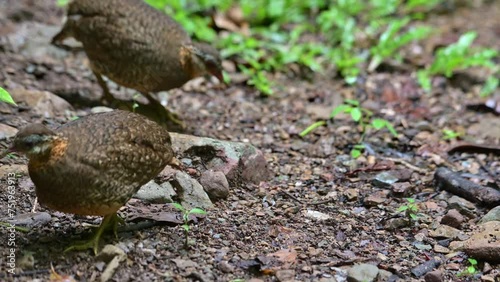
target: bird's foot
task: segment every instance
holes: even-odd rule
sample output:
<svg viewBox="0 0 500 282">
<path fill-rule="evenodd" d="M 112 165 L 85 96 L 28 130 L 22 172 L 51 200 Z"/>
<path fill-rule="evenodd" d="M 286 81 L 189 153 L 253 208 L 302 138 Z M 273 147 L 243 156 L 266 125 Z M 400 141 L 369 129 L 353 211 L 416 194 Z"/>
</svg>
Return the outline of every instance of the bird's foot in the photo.
<svg viewBox="0 0 500 282">
<path fill-rule="evenodd" d="M 89 249 L 93 249 L 95 256 L 98 252 L 99 243 L 102 236 L 103 232 L 111 227 L 114 233 L 116 238 L 118 238 L 117 231 L 118 224 L 124 224 L 124 220 L 119 217 L 116 213 L 110 215 L 106 215 L 103 219 L 101 224 L 95 232 L 93 236 L 87 241 L 83 241 L 83 242 L 71 245 L 63 251 L 65 252 L 74 251 L 81 251 Z"/>
</svg>

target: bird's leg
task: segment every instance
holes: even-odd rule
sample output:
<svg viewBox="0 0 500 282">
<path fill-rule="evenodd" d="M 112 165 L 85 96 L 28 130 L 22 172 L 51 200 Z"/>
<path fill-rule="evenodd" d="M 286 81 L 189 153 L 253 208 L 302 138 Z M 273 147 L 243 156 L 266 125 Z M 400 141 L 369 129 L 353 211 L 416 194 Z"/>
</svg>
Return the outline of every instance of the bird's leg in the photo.
<svg viewBox="0 0 500 282">
<path fill-rule="evenodd" d="M 92 70 L 92 71 L 96 78 L 98 83 L 102 89 L 103 91 L 103 96 L 101 100 L 101 101 L 105 102 L 108 106 L 113 104 L 117 100 L 111 93 L 108 87 L 101 74 L 97 72 L 94 70 Z"/>
<path fill-rule="evenodd" d="M 149 101 L 149 105 L 158 112 L 161 116 L 162 122 L 165 121 L 169 122 L 168 121 L 172 122 L 175 126 L 182 128 L 184 128 L 184 124 L 183 123 L 180 119 L 178 115 L 172 112 L 167 109 L 156 99 L 148 92 L 141 92 L 148 100 Z"/>
<path fill-rule="evenodd" d="M 63 251 L 66 252 L 76 250 L 86 250 L 90 248 L 94 250 L 94 254 L 97 255 L 100 240 L 102 235 L 104 231 L 110 227 L 112 228 L 115 235 L 117 238 L 117 225 L 120 223 L 124 223 L 123 219 L 119 218 L 115 211 L 115 213 L 104 216 L 104 217 L 100 225 L 93 235 L 89 240 L 82 243 L 71 245 Z"/>
</svg>

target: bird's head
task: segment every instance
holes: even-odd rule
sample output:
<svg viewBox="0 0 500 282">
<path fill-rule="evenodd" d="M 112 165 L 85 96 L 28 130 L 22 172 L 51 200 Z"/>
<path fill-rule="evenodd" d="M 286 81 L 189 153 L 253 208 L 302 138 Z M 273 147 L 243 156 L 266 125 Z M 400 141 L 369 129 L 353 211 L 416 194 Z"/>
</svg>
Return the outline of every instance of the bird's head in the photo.
<svg viewBox="0 0 500 282">
<path fill-rule="evenodd" d="M 50 152 L 50 150 L 53 146 L 53 142 L 57 137 L 56 133 L 41 124 L 30 124 L 20 130 L 16 135 L 12 144 L 10 148 L 9 148 L 0 155 L 0 159 L 9 153 L 13 152 L 24 153 L 30 158 L 44 155 Z"/>
<path fill-rule="evenodd" d="M 210 45 L 203 43 L 192 42 L 192 43 L 181 45 L 181 62 L 184 67 L 192 78 L 208 75 L 212 75 L 216 77 L 222 83 L 224 83 L 222 72 L 222 66 L 221 59 L 219 53 L 215 48 Z"/>
</svg>

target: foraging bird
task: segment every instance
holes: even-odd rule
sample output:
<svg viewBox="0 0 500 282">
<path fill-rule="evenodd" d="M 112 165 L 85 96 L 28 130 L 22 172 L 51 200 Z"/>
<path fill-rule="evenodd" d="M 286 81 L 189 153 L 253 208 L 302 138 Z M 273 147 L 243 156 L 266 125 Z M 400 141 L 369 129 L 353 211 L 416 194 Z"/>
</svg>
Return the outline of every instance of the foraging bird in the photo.
<svg viewBox="0 0 500 282">
<path fill-rule="evenodd" d="M 223 82 L 221 61 L 218 51 L 208 44 L 192 42 L 186 31 L 168 15 L 151 7 L 142 0 L 74 0 L 68 6 L 67 20 L 62 29 L 52 40 L 53 45 L 61 45 L 64 39 L 72 37 L 81 42 L 90 62 L 90 66 L 103 90 L 104 98 L 108 103 L 115 100 L 111 94 L 102 76 L 103 75 L 120 85 L 137 90 L 145 96 L 156 110 L 165 112 L 165 108 L 150 94 L 154 92 L 165 91 L 181 86 L 191 79 L 201 76 L 213 75 Z M 164 118 L 173 121 L 176 125 L 181 123 L 176 117 L 169 112 Z"/>
<path fill-rule="evenodd" d="M 154 122 L 140 115 L 126 111 L 115 111 L 89 115 L 68 123 L 54 130 L 49 129 L 41 124 L 31 124 L 18 131 L 10 148 L 3 153 L 0 158 L 11 152 L 25 153 L 29 159 L 28 172 L 35 185 L 38 201 L 43 205 L 54 210 L 81 215 L 104 216 L 103 221 L 92 239 L 86 243 L 72 246 L 66 250 L 93 248 L 96 254 L 101 234 L 111 224 L 116 234 L 116 227 L 119 219 L 116 213 L 133 195 L 143 185 L 152 179 L 168 164 L 175 165 L 176 160 L 171 146 L 171 139 L 168 131 Z"/>
</svg>

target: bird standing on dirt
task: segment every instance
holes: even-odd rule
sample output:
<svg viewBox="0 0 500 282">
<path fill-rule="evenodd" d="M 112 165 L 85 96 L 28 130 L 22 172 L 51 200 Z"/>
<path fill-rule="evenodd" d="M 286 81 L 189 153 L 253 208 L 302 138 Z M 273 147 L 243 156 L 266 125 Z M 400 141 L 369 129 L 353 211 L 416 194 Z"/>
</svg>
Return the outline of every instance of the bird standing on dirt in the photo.
<svg viewBox="0 0 500 282">
<path fill-rule="evenodd" d="M 66 24 L 62 29 L 52 40 L 53 44 L 60 45 L 65 38 L 72 37 L 81 42 L 90 61 L 90 65 L 104 93 L 104 99 L 110 104 L 114 99 L 102 77 L 102 74 L 120 85 L 137 90 L 143 94 L 155 110 L 168 113 L 160 117 L 181 125 L 179 120 L 162 106 L 156 99 L 151 96 L 151 92 L 165 91 L 182 86 L 188 81 L 198 76 L 213 75 L 223 82 L 221 60 L 217 50 L 207 44 L 192 42 L 185 30 L 176 22 L 166 14 L 157 10 L 140 0 L 74 0 L 69 4 Z"/>
<path fill-rule="evenodd" d="M 89 115 L 66 124 L 52 131 L 41 124 L 30 124 L 18 132 L 11 147 L 0 156 L 1 159 L 9 152 L 25 153 L 29 159 L 28 169 L 30 176 L 36 187 L 36 194 L 40 203 L 48 208 L 63 212 L 84 215 L 104 216 L 102 223 L 91 240 L 86 243 L 72 246 L 66 250 L 93 248 L 96 254 L 101 234 L 111 224 L 115 232 L 118 221 L 117 210 L 125 204 L 139 188 L 153 178 L 168 164 L 176 164 L 168 131 L 154 122 L 140 115 L 125 111 L 118 111 Z"/>
</svg>

